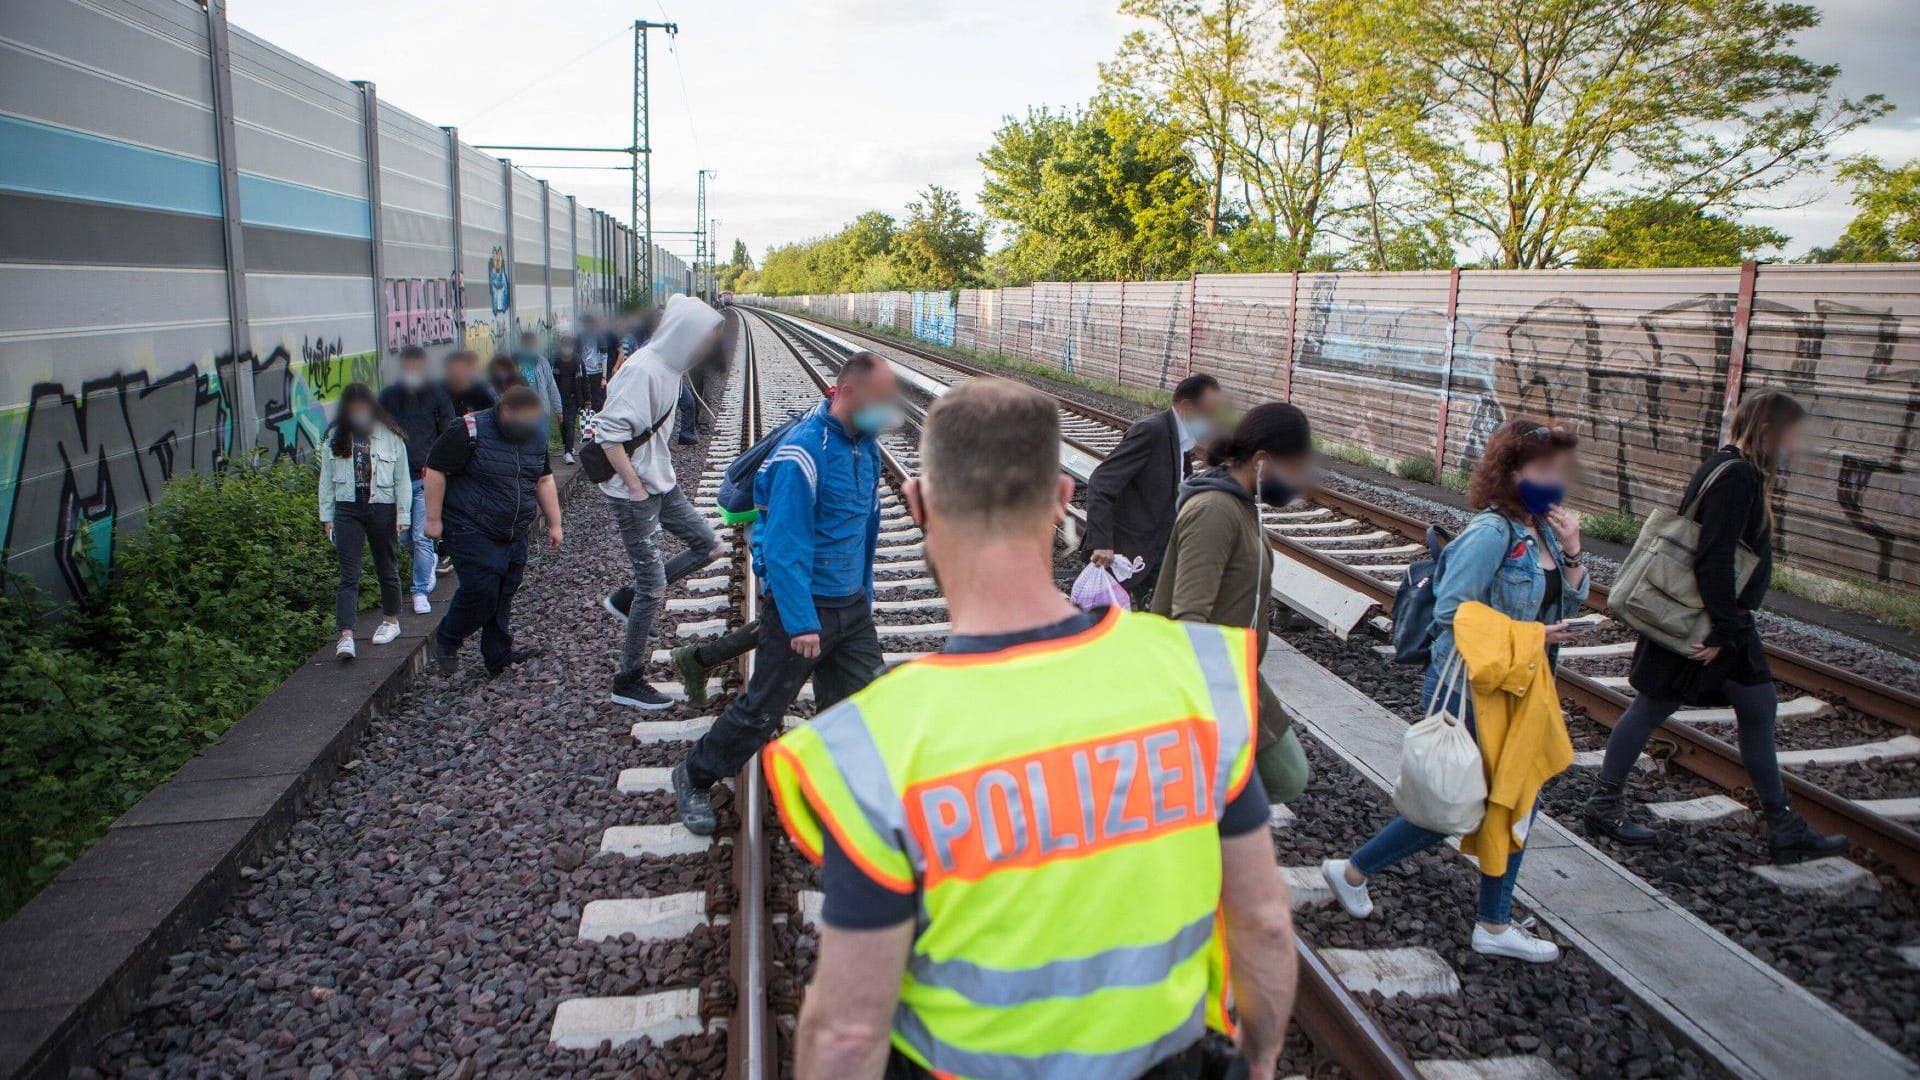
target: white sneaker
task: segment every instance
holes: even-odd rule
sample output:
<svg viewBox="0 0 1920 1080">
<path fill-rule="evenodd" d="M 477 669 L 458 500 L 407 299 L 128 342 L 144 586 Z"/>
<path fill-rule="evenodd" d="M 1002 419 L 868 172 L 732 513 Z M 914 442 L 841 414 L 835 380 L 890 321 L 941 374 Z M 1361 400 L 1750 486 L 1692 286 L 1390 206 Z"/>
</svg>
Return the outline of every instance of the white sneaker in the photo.
<svg viewBox="0 0 1920 1080">
<path fill-rule="evenodd" d="M 1364 919 L 1371 915 L 1374 907 L 1364 881 L 1358 885 L 1349 884 L 1346 879 L 1347 859 L 1323 860 L 1320 866 L 1321 872 L 1337 902 L 1351 917 Z"/>
<path fill-rule="evenodd" d="M 344 637 L 339 639 L 336 649 L 336 658 L 343 661 L 350 661 L 356 658 L 357 654 L 354 638 Z"/>
<path fill-rule="evenodd" d="M 1518 925 L 1510 925 L 1501 934 L 1490 933 L 1476 923 L 1472 936 L 1472 950 L 1484 955 L 1510 958 L 1540 965 L 1553 962 L 1560 957 L 1560 948 L 1551 942 L 1535 937 Z"/>
<path fill-rule="evenodd" d="M 385 645 L 395 640 L 400 636 L 401 628 L 397 622 L 382 622 L 373 633 L 371 639 L 374 645 Z"/>
<path fill-rule="evenodd" d="M 427 614 L 431 612 L 431 604 L 427 594 L 415 593 L 412 600 L 413 610 L 416 614 Z"/>
</svg>

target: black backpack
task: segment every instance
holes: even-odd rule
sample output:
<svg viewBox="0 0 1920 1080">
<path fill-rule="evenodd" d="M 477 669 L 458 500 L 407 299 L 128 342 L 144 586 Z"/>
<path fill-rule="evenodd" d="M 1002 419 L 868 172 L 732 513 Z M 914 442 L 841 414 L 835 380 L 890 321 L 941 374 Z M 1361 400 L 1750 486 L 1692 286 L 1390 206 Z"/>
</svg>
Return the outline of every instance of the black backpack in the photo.
<svg viewBox="0 0 1920 1080">
<path fill-rule="evenodd" d="M 1434 632 L 1434 583 L 1442 550 L 1453 537 L 1452 533 L 1438 525 L 1430 525 L 1426 532 L 1427 558 L 1411 562 L 1393 601 L 1391 640 L 1396 664 L 1425 665 L 1429 663 Z"/>
</svg>

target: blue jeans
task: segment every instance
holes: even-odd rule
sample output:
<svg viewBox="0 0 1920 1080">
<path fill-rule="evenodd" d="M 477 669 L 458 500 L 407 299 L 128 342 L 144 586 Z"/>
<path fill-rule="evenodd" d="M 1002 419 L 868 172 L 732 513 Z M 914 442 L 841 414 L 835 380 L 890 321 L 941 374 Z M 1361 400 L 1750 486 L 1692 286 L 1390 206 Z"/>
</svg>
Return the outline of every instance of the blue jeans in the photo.
<svg viewBox="0 0 1920 1080">
<path fill-rule="evenodd" d="M 1424 829 L 1401 817 L 1397 817 L 1352 855 L 1350 862 L 1353 867 L 1369 877 L 1395 863 L 1445 841 L 1448 835 Z M 1476 915 L 1481 922 L 1491 925 L 1503 925 L 1509 922 L 1516 879 L 1524 849 L 1515 849 L 1509 852 L 1505 874 L 1497 876 L 1481 875 Z M 1438 686 L 1441 658 L 1436 654 L 1434 663 L 1429 666 L 1423 682 L 1422 697 L 1423 709 L 1429 709 Z M 1471 731 L 1473 727 L 1471 695 L 1455 692 L 1453 703 L 1461 712 Z"/>
<path fill-rule="evenodd" d="M 410 522 L 405 538 L 412 555 L 411 592 L 417 595 L 429 595 L 437 584 L 435 542 L 425 534 L 426 506 L 423 481 L 415 478 L 412 482 Z"/>
</svg>

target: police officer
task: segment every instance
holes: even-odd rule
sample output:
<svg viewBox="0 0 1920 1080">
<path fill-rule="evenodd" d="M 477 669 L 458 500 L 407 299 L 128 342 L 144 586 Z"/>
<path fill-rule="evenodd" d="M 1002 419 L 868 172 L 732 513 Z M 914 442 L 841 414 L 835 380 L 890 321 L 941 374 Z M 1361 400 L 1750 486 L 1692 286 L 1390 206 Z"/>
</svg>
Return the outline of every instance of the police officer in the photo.
<svg viewBox="0 0 1920 1080">
<path fill-rule="evenodd" d="M 442 540 L 458 576 L 458 588 L 434 636 L 433 657 L 444 674 L 457 671 L 457 651 L 468 636 L 479 630 L 481 654 L 489 675 L 499 675 L 509 664 L 534 656 L 536 649 L 515 649 L 510 626 L 511 602 L 521 582 L 528 551 L 528 532 L 537 514 L 546 520 L 549 546 L 558 547 L 563 539 L 560 508 L 548 452 L 548 435 L 540 398 L 531 388 L 521 385 L 507 388 L 497 406 L 465 416 L 434 443 L 424 470 L 428 535 Z"/>
<path fill-rule="evenodd" d="M 1273 860 L 1266 799 L 1252 761 L 1256 671 L 1251 631 L 1104 609 L 1082 614 L 1059 593 L 1052 571 L 1053 534 L 1074 486 L 1057 471 L 1059 430 L 1053 402 L 1034 390 L 1002 379 L 976 379 L 949 392 L 931 409 L 920 445 L 923 472 L 904 491 L 912 516 L 924 526 L 926 558 L 948 601 L 953 633 L 942 652 L 902 666 L 767 748 L 764 765 L 784 824 L 800 850 L 823 864 L 824 900 L 817 973 L 805 996 L 796 1043 L 801 1080 L 850 1077 L 1185 1077 L 1202 1075 L 1205 1028 L 1228 1029 L 1225 986 L 1230 970 L 1240 1052 L 1254 1076 L 1273 1076 L 1291 1006 L 1295 973 L 1288 890 Z"/>
</svg>

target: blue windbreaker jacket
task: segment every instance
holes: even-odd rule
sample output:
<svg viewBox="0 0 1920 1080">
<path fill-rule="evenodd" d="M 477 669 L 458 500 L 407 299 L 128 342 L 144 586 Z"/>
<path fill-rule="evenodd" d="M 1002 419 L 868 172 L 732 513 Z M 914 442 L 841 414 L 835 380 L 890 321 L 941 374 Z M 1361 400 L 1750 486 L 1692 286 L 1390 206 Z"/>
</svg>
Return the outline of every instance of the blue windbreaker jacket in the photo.
<svg viewBox="0 0 1920 1080">
<path fill-rule="evenodd" d="M 828 411 L 825 401 L 795 427 L 792 433 L 769 457 L 754 480 L 754 500 L 762 512 L 752 536 L 754 567 L 772 596 L 782 624 L 790 635 L 813 633 L 820 629 L 814 598 L 836 605 L 871 601 L 874 557 L 880 522 L 878 482 L 883 461 L 875 438 L 855 435 Z"/>
</svg>

